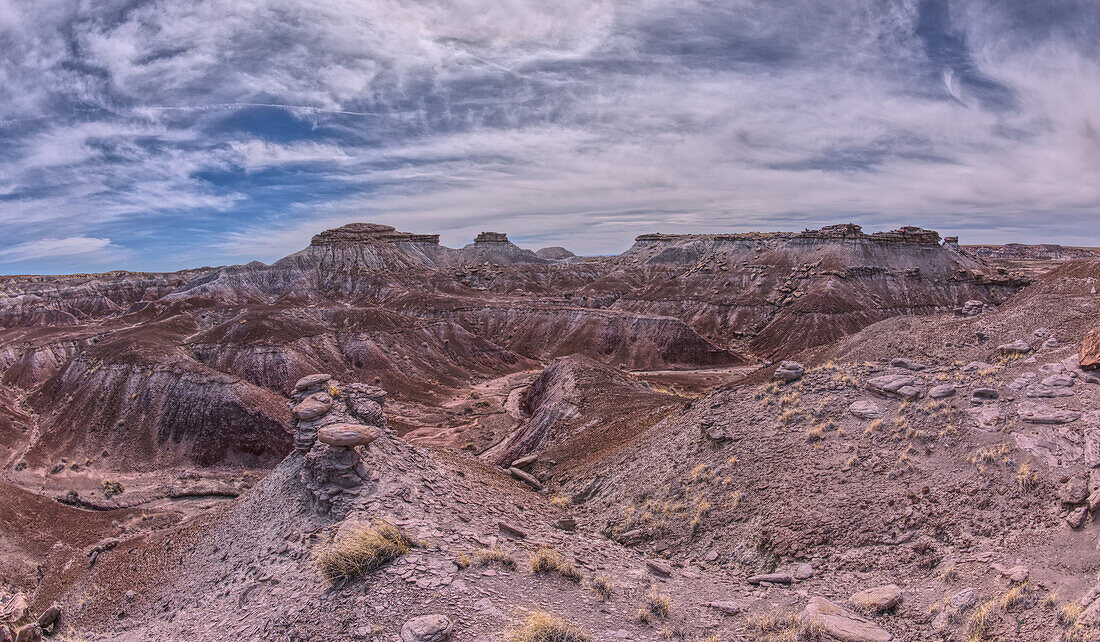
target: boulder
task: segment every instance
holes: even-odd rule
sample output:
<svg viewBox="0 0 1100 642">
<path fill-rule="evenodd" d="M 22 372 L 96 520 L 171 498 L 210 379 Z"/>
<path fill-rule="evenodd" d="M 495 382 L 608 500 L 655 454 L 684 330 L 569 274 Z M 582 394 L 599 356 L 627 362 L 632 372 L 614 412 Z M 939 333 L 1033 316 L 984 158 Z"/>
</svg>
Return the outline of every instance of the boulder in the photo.
<svg viewBox="0 0 1100 642">
<path fill-rule="evenodd" d="M 823 632 L 841 642 L 890 642 L 895 639 L 893 635 L 873 622 L 869 620 L 819 597 L 812 597 L 798 618 L 802 624 L 819 627 Z"/>
<path fill-rule="evenodd" d="M 960 371 L 965 373 L 974 372 L 991 368 L 994 367 L 989 363 L 975 361 L 969 363 L 961 368 Z"/>
<path fill-rule="evenodd" d="M 1033 402 L 1025 402 L 1020 404 L 1018 411 L 1019 416 L 1022 421 L 1035 424 L 1061 424 L 1070 423 L 1077 420 L 1080 416 L 1079 412 L 1064 410 L 1060 410 L 1047 406 Z"/>
<path fill-rule="evenodd" d="M 499 530 L 505 535 L 519 539 L 525 539 L 527 536 L 527 532 L 515 525 L 504 521 L 498 521 L 497 524 Z"/>
<path fill-rule="evenodd" d="M 973 390 L 972 396 L 977 399 L 987 399 L 991 400 L 999 398 L 999 393 L 995 388 L 987 387 L 980 387 Z"/>
<path fill-rule="evenodd" d="M 933 621 L 933 625 L 936 630 L 943 630 L 960 615 L 976 603 L 977 597 L 974 589 L 968 587 L 956 593 L 949 598 L 945 606 L 935 618 Z"/>
<path fill-rule="evenodd" d="M 401 642 L 445 642 L 451 639 L 454 630 L 454 626 L 450 619 L 443 615 L 434 614 L 417 617 L 408 621 L 403 625 L 400 635 Z"/>
<path fill-rule="evenodd" d="M 40 614 L 36 622 L 38 626 L 43 629 L 47 629 L 53 625 L 59 618 L 61 614 L 61 608 L 57 603 L 53 604 Z"/>
<path fill-rule="evenodd" d="M 901 602 L 902 593 L 897 585 L 887 585 L 863 590 L 852 595 L 849 600 L 856 609 L 866 613 L 887 611 Z"/>
<path fill-rule="evenodd" d="M 1000 354 L 1005 355 L 1023 354 L 1031 351 L 1032 349 L 1031 345 L 1021 339 L 1007 344 L 1000 345 L 997 349 Z"/>
<path fill-rule="evenodd" d="M 1070 528 L 1075 529 L 1080 528 L 1084 523 L 1087 516 L 1087 506 L 1082 506 L 1070 512 L 1065 519 L 1066 523 Z"/>
<path fill-rule="evenodd" d="M 1068 505 L 1076 505 L 1086 502 L 1089 496 L 1089 492 L 1088 483 L 1084 476 L 1074 475 L 1065 483 L 1059 489 L 1058 495 L 1061 502 Z"/>
<path fill-rule="evenodd" d="M 956 392 L 956 387 L 951 384 L 942 384 L 929 389 L 928 396 L 933 399 L 940 399 L 953 396 Z"/>
<path fill-rule="evenodd" d="M 21 627 L 16 631 L 15 638 L 15 642 L 36 642 L 42 639 L 42 630 L 37 624 L 31 623 Z"/>
<path fill-rule="evenodd" d="M 540 491 L 543 487 L 540 481 L 532 475 L 513 466 L 509 468 L 508 472 L 512 477 L 525 483 L 535 490 Z"/>
<path fill-rule="evenodd" d="M 376 427 L 349 423 L 336 423 L 319 428 L 317 440 L 325 444 L 341 447 L 353 447 L 369 444 L 379 437 L 379 431 Z"/>
<path fill-rule="evenodd" d="M 1045 386 L 1056 387 L 1071 387 L 1075 384 L 1074 377 L 1067 374 L 1055 374 L 1042 379 L 1041 384 Z"/>
<path fill-rule="evenodd" d="M 0 623 L 0 642 L 14 642 L 15 638 L 15 633 L 8 625 Z"/>
<path fill-rule="evenodd" d="M 787 382 L 791 382 L 800 379 L 804 373 L 804 367 L 800 363 L 792 361 L 782 361 L 779 367 L 774 374 L 775 379 Z"/>
<path fill-rule="evenodd" d="M 707 607 L 728 615 L 736 615 L 740 613 L 744 610 L 744 606 L 738 602 L 728 601 L 715 601 L 706 603 Z"/>
<path fill-rule="evenodd" d="M 906 375 L 885 375 L 873 378 L 867 381 L 867 388 L 872 391 L 884 395 L 893 395 L 909 399 L 914 399 L 919 398 L 922 394 L 921 390 L 917 387 L 913 378 Z"/>
<path fill-rule="evenodd" d="M 319 392 L 310 395 L 298 404 L 292 408 L 291 412 L 295 417 L 301 421 L 309 421 L 321 417 L 331 409 L 333 401 L 330 395 L 324 392 Z"/>
<path fill-rule="evenodd" d="M 1026 582 L 1029 576 L 1029 570 L 1026 566 L 1019 565 L 1008 568 L 1004 568 L 998 569 L 999 573 L 1004 577 L 1008 579 L 1010 583 L 1019 584 Z"/>
<path fill-rule="evenodd" d="M 673 569 L 667 564 L 658 560 L 646 559 L 645 562 L 648 569 L 655 574 L 662 577 L 668 577 L 672 575 Z"/>
<path fill-rule="evenodd" d="M 813 575 L 813 567 L 807 563 L 800 563 L 794 567 L 792 574 L 795 580 L 805 580 L 811 578 Z"/>
<path fill-rule="evenodd" d="M 322 374 L 314 374 L 303 377 L 296 382 L 294 389 L 296 392 L 305 391 L 310 389 L 319 387 L 333 378 L 330 374 Z"/>
<path fill-rule="evenodd" d="M 1100 326 L 1090 331 L 1086 336 L 1082 343 L 1081 352 L 1079 359 L 1079 367 L 1085 370 L 1091 370 L 1100 369 Z"/>
<path fill-rule="evenodd" d="M 907 358 L 895 358 L 889 363 L 893 367 L 902 368 L 907 370 L 920 371 L 926 369 L 926 365 L 919 363 Z"/>
<path fill-rule="evenodd" d="M 884 414 L 883 410 L 876 404 L 872 401 L 868 400 L 860 400 L 851 404 L 848 409 L 849 413 L 858 418 L 863 419 L 876 419 L 881 418 Z"/>
</svg>

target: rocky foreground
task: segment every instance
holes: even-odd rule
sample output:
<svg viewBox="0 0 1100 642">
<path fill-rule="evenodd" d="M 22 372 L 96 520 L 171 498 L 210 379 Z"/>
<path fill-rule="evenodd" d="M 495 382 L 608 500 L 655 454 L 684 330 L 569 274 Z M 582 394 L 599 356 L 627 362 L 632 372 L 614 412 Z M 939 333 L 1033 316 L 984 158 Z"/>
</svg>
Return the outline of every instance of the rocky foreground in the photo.
<svg viewBox="0 0 1100 642">
<path fill-rule="evenodd" d="M 95 640 L 799 640 L 1088 640 L 1100 633 L 1094 513 L 1100 509 L 1100 385 L 1098 261 L 1075 258 L 1025 280 L 924 229 L 866 234 L 856 226 L 762 235 L 645 235 L 623 256 L 585 260 L 562 251 L 524 251 L 493 233 L 460 250 L 381 226 L 355 225 L 319 234 L 308 249 L 275 263 L 199 270 L 185 275 L 121 275 L 6 279 L 3 302 L 0 521 L 0 636 Z"/>
</svg>

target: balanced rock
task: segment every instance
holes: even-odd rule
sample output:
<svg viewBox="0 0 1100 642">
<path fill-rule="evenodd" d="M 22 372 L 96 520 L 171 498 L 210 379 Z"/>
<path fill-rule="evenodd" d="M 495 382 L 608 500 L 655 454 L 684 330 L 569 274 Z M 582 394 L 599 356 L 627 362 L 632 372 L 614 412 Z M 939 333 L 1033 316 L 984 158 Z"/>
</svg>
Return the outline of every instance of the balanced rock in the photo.
<svg viewBox="0 0 1100 642">
<path fill-rule="evenodd" d="M 849 600 L 857 609 L 865 613 L 887 611 L 901 602 L 902 593 L 897 585 L 888 585 L 864 590 L 852 595 Z"/>
<path fill-rule="evenodd" d="M 804 367 L 800 363 L 793 361 L 782 361 L 779 367 L 774 374 L 775 379 L 782 381 L 789 382 L 795 381 L 801 378 L 805 372 Z"/>
<path fill-rule="evenodd" d="M 844 642 L 890 642 L 894 640 L 894 636 L 871 621 L 819 597 L 812 597 L 798 618 L 804 624 L 818 627 L 826 634 Z"/>
<path fill-rule="evenodd" d="M 450 619 L 443 615 L 434 614 L 414 618 L 406 622 L 401 630 L 400 636 L 401 642 L 444 642 L 451 639 L 454 630 L 454 626 Z"/>
<path fill-rule="evenodd" d="M 352 447 L 366 445 L 378 438 L 379 432 L 376 427 L 349 423 L 338 423 L 325 426 L 318 430 L 318 441 L 332 446 L 345 447 Z"/>
<path fill-rule="evenodd" d="M 298 380 L 294 389 L 296 392 L 303 391 L 318 387 L 332 379 L 331 374 L 320 374 L 307 375 Z"/>
<path fill-rule="evenodd" d="M 332 408 L 333 401 L 330 395 L 324 392 L 319 392 L 310 395 L 291 409 L 292 414 L 301 421 L 309 421 L 322 416 Z"/>
</svg>

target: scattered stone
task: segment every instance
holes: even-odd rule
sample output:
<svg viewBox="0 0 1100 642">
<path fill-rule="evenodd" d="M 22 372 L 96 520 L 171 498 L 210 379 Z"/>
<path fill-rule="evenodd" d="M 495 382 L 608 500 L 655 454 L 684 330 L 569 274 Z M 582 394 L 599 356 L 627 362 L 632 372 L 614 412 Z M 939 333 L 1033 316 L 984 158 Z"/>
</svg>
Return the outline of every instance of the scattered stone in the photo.
<svg viewBox="0 0 1100 642">
<path fill-rule="evenodd" d="M 127 602 L 131 602 L 135 599 L 136 595 L 133 590 L 127 590 L 125 594 L 124 593 L 124 597 Z"/>
<path fill-rule="evenodd" d="M 1000 354 L 1005 355 L 1009 355 L 1024 354 L 1032 351 L 1032 346 L 1023 340 L 1018 340 L 1011 343 L 999 345 L 997 349 Z"/>
<path fill-rule="evenodd" d="M 670 566 L 660 561 L 651 559 L 646 559 L 645 562 L 649 570 L 655 574 L 664 577 L 668 577 L 672 575 L 673 570 Z"/>
<path fill-rule="evenodd" d="M 873 622 L 850 611 L 819 597 L 812 597 L 799 617 L 801 623 L 819 626 L 828 635 L 844 642 L 890 642 L 895 639 L 893 635 Z"/>
<path fill-rule="evenodd" d="M 805 370 L 802 364 L 792 361 L 782 361 L 779 367 L 774 374 L 775 379 L 787 382 L 795 381 L 802 378 Z"/>
<path fill-rule="evenodd" d="M 1048 349 L 1054 349 L 1059 347 L 1060 343 L 1056 338 L 1052 337 L 1048 339 L 1043 343 L 1043 348 Z"/>
<path fill-rule="evenodd" d="M 864 590 L 852 595 L 848 600 L 859 610 L 865 612 L 881 612 L 889 610 L 901 602 L 902 593 L 897 585 L 888 585 Z"/>
<path fill-rule="evenodd" d="M 807 563 L 800 563 L 794 567 L 792 574 L 795 580 L 805 580 L 811 578 L 813 575 L 813 567 Z"/>
<path fill-rule="evenodd" d="M 498 521 L 497 525 L 500 531 L 506 535 L 521 539 L 525 539 L 528 535 L 526 531 L 512 524 L 502 521 Z"/>
<path fill-rule="evenodd" d="M 956 314 L 967 317 L 975 316 L 983 312 L 985 305 L 981 300 L 968 300 L 961 306 L 955 309 Z"/>
<path fill-rule="evenodd" d="M 377 427 L 346 423 L 337 423 L 321 427 L 318 432 L 318 441 L 332 446 L 345 447 L 352 447 L 371 444 L 380 435 Z"/>
<path fill-rule="evenodd" d="M 291 412 L 297 418 L 302 421 L 309 421 L 321 417 L 331 409 L 333 401 L 330 395 L 324 392 L 320 392 L 309 395 L 301 402 L 292 408 Z"/>
<path fill-rule="evenodd" d="M 890 363 L 891 366 L 915 371 L 920 371 L 926 369 L 926 365 L 919 363 L 907 358 L 895 358 Z"/>
<path fill-rule="evenodd" d="M 999 393 L 995 388 L 985 387 L 980 387 L 973 390 L 972 395 L 974 398 L 981 399 L 989 399 L 991 400 L 999 398 Z"/>
<path fill-rule="evenodd" d="M 1084 524 L 1087 513 L 1087 506 L 1082 506 L 1070 512 L 1065 519 L 1067 525 L 1072 529 L 1080 528 Z"/>
<path fill-rule="evenodd" d="M 793 582 L 791 574 L 778 572 L 776 573 L 772 573 L 755 575 L 748 578 L 747 581 L 750 584 L 770 583 L 771 584 L 789 584 Z"/>
<path fill-rule="evenodd" d="M 509 468 L 508 472 L 512 477 L 525 483 L 537 491 L 542 491 L 543 485 L 532 475 L 523 471 L 514 466 Z"/>
<path fill-rule="evenodd" d="M 400 637 L 402 642 L 444 642 L 451 639 L 454 630 L 454 626 L 450 619 L 443 615 L 434 614 L 417 617 L 406 622 L 401 630 Z"/>
<path fill-rule="evenodd" d="M 296 392 L 308 390 L 312 388 L 318 387 L 332 379 L 331 374 L 322 374 L 318 374 L 308 375 L 299 379 L 295 385 L 294 389 Z"/>
<path fill-rule="evenodd" d="M 744 610 L 744 606 L 739 603 L 731 601 L 717 601 L 705 603 L 707 607 L 711 608 L 727 615 L 736 615 L 740 613 Z"/>
<path fill-rule="evenodd" d="M 850 414 L 861 419 L 876 419 L 881 418 L 884 414 L 883 410 L 876 404 L 872 401 L 866 400 L 860 400 L 851 404 L 848 409 Z"/>
<path fill-rule="evenodd" d="M 953 396 L 956 392 L 956 387 L 951 384 L 942 384 L 929 389 L 928 396 L 933 399 L 940 399 Z"/>
<path fill-rule="evenodd" d="M 1090 512 L 1096 512 L 1099 507 L 1100 509 L 1100 488 L 1091 492 L 1086 501 L 1087 507 Z"/>
</svg>

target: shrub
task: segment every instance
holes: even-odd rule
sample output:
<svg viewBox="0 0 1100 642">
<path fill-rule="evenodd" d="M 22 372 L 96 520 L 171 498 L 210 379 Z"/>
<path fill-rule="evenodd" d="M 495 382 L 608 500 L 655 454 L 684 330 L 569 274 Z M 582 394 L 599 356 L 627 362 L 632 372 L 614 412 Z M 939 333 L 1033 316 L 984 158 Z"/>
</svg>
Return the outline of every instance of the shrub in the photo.
<svg viewBox="0 0 1100 642">
<path fill-rule="evenodd" d="M 498 563 L 507 569 L 512 570 L 516 568 L 516 561 L 513 556 L 496 548 L 490 549 L 482 549 L 477 552 L 474 557 L 474 564 L 479 567 L 489 566 L 494 563 Z"/>
<path fill-rule="evenodd" d="M 328 547 L 314 554 L 314 561 L 323 576 L 334 582 L 350 580 L 376 569 L 408 552 L 417 542 L 398 527 L 385 522 L 381 522 L 374 526 L 361 529 Z"/>
<path fill-rule="evenodd" d="M 579 582 L 581 578 L 580 574 L 571 563 L 566 560 L 553 550 L 544 547 L 539 549 L 531 558 L 530 562 L 533 573 L 555 573 L 565 578 L 575 582 Z"/>
<path fill-rule="evenodd" d="M 601 601 L 605 601 L 609 600 L 613 592 L 614 585 L 609 578 L 601 575 L 594 578 L 592 583 L 594 591 L 597 593 Z"/>
<path fill-rule="evenodd" d="M 509 642 L 592 642 L 593 638 L 586 633 L 560 618 L 541 611 L 536 611 L 529 614 L 520 622 L 516 622 L 509 626 L 505 639 Z"/>
<path fill-rule="evenodd" d="M 644 610 L 653 616 L 660 619 L 667 618 L 671 609 L 672 603 L 671 599 L 668 595 L 660 593 L 655 589 L 646 595 L 645 601 Z"/>
<path fill-rule="evenodd" d="M 121 482 L 105 479 L 100 482 L 105 496 L 109 498 L 115 495 L 123 493 L 125 489 Z"/>
</svg>

